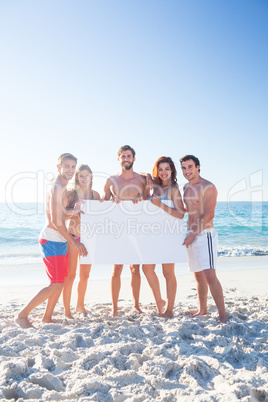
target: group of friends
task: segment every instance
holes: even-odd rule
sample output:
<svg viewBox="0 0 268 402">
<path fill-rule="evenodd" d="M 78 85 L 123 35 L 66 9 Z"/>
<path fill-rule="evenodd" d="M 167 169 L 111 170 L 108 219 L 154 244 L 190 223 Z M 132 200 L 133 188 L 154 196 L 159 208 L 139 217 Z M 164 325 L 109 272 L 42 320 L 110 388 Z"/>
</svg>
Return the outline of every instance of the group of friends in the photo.
<svg viewBox="0 0 268 402">
<path fill-rule="evenodd" d="M 217 199 L 217 191 L 214 185 L 200 176 L 200 163 L 198 158 L 193 155 L 186 155 L 180 159 L 182 173 L 188 182 L 183 189 L 183 200 L 177 182 L 177 172 L 174 163 L 170 157 L 162 156 L 154 164 L 152 174 L 136 173 L 133 169 L 136 154 L 134 149 L 127 144 L 118 149 L 118 160 L 122 169 L 119 173 L 108 178 L 105 184 L 103 197 L 92 189 L 93 171 L 85 163 L 77 167 L 77 158 L 68 152 L 59 156 L 57 165 L 58 175 L 50 184 L 46 204 L 46 224 L 40 234 L 39 241 L 47 275 L 50 280 L 50 285 L 42 289 L 20 312 L 14 321 L 23 328 L 33 327 L 28 317 L 32 310 L 47 300 L 47 304 L 42 320 L 45 323 L 53 322 L 52 316 L 57 302 L 62 292 L 65 316 L 70 319 L 74 319 L 70 307 L 72 289 L 80 256 L 87 256 L 87 250 L 80 240 L 80 229 L 81 205 L 85 200 L 111 200 L 117 203 L 124 200 L 131 200 L 135 203 L 148 199 L 154 204 L 176 218 L 181 219 L 188 213 L 187 232 L 183 245 L 187 248 L 189 270 L 194 273 L 197 286 L 198 309 L 187 313 L 194 317 L 207 314 L 207 298 L 209 289 L 217 307 L 219 315 L 219 322 L 226 323 L 227 319 L 222 287 L 216 275 L 217 247 L 217 233 L 213 226 L 213 221 Z M 155 272 L 155 264 L 143 264 L 142 268 L 154 295 L 158 314 L 162 317 L 172 317 L 177 287 L 174 263 L 163 263 L 162 268 L 166 283 L 166 302 L 162 299 L 158 277 Z M 78 296 L 75 313 L 87 314 L 84 303 L 88 280 L 91 268 L 91 264 L 79 264 Z M 118 303 L 123 265 L 113 265 L 111 281 L 112 309 L 112 317 L 118 314 Z M 141 282 L 140 265 L 130 264 L 132 294 L 134 302 L 134 308 L 137 312 L 142 313 L 139 300 Z M 75 175 L 74 186 L 69 191 L 66 186 Z"/>
</svg>

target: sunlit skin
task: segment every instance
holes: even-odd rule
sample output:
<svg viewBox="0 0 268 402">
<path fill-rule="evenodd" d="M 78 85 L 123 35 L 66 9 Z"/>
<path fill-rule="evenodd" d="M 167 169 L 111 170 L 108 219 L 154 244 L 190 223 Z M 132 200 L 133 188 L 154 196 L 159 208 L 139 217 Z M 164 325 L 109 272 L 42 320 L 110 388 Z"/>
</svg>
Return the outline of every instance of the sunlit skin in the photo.
<svg viewBox="0 0 268 402">
<path fill-rule="evenodd" d="M 163 209 L 171 215 L 177 218 L 182 219 L 184 215 L 184 209 L 180 192 L 177 186 L 171 184 L 172 170 L 170 164 L 166 162 L 163 162 L 158 165 L 157 174 L 161 181 L 161 186 L 156 186 L 154 192 L 153 198 L 150 200 L 153 204 Z M 162 264 L 163 275 L 165 276 L 166 284 L 167 304 L 162 298 L 160 290 L 160 286 L 158 278 L 155 272 L 155 264 L 143 264 L 143 271 L 153 292 L 158 312 L 161 317 L 172 317 L 177 287 L 177 283 L 175 273 L 175 264 L 171 263 L 169 264 Z M 173 202 L 175 208 L 171 208 L 161 202 L 161 197 L 165 196 L 167 192 L 168 189 L 168 196 Z"/>
<path fill-rule="evenodd" d="M 132 167 L 134 163 L 135 159 L 131 151 L 127 150 L 128 151 L 123 151 L 119 157 L 118 156 L 118 160 L 123 170 L 130 170 Z"/>
<path fill-rule="evenodd" d="M 195 162 L 191 159 L 181 162 L 182 173 L 189 183 L 184 186 L 184 202 L 185 202 L 188 215 L 187 228 L 192 232 L 186 236 L 183 244 L 188 248 L 193 242 L 197 235 L 204 230 L 213 228 L 213 221 L 217 199 L 217 189 L 212 183 L 202 178 L 199 173 L 200 165 L 195 166 Z M 198 310 L 189 311 L 188 314 L 194 317 L 199 315 L 203 315 L 207 314 L 207 303 L 208 287 L 219 311 L 219 322 L 226 323 L 227 319 L 223 295 L 223 291 L 220 283 L 216 275 L 216 269 L 205 269 L 199 272 L 194 272 L 197 285 L 197 291 L 199 306 Z"/>
<path fill-rule="evenodd" d="M 65 283 L 63 291 L 63 300 L 65 315 L 67 318 L 74 319 L 70 309 L 71 295 L 74 280 L 76 275 L 77 263 L 79 259 L 79 255 L 75 249 L 71 247 L 68 247 L 68 276 Z M 84 202 L 83 200 L 92 200 L 92 195 L 95 200 L 101 199 L 99 193 L 91 189 L 92 174 L 88 169 L 83 169 L 77 173 L 78 186 L 76 184 L 76 189 L 78 197 L 78 200 L 74 206 L 74 210 L 79 209 Z M 75 312 L 87 315 L 87 312 L 84 305 L 84 301 L 87 287 L 87 284 L 91 268 L 91 264 L 79 264 L 79 280 L 77 290 L 77 295 L 78 295 L 76 308 Z M 70 219 L 68 226 L 69 232 L 80 238 L 80 216 L 73 214 Z"/>
<path fill-rule="evenodd" d="M 57 165 L 58 171 L 61 177 L 66 181 L 65 185 L 67 185 L 68 181 L 72 179 L 74 175 L 76 168 L 76 164 L 73 160 L 69 159 L 65 159 L 62 163 L 61 165 Z"/>
<path fill-rule="evenodd" d="M 149 190 L 146 185 L 146 178 L 143 176 L 133 171 L 133 165 L 135 161 L 135 158 L 131 150 L 123 150 L 118 157 L 118 161 L 121 167 L 121 172 L 116 175 L 110 177 L 106 182 L 104 188 L 104 193 L 103 200 L 111 200 L 114 202 L 119 203 L 123 200 L 130 200 L 134 203 L 137 203 L 143 199 L 149 198 Z M 121 275 L 123 268 L 122 264 L 113 265 L 113 271 L 111 281 L 112 305 L 113 303 L 112 316 L 114 317 L 118 314 L 118 302 L 121 285 Z M 134 264 L 130 265 L 131 277 L 131 285 L 134 303 L 134 308 L 137 312 L 142 313 L 139 303 L 139 299 L 141 280 L 139 268 L 139 265 Z"/>
<path fill-rule="evenodd" d="M 133 166 L 135 159 L 131 151 L 127 151 L 123 151 L 118 158 L 121 168 L 121 172 L 118 174 L 110 177 L 107 181 L 104 188 L 104 200 L 112 199 L 113 202 L 120 203 L 121 200 L 131 200 L 134 204 L 144 199 L 145 193 L 146 180 L 145 177 L 133 171 Z"/>
<path fill-rule="evenodd" d="M 73 238 L 68 231 L 65 225 L 65 221 L 67 212 L 66 208 L 67 204 L 67 191 L 66 186 L 75 173 L 76 163 L 73 159 L 65 158 L 62 163 L 57 165 L 58 173 L 57 179 L 53 180 L 49 188 L 46 207 L 47 227 L 56 230 L 66 239 L 69 246 L 75 249 L 78 254 L 87 256 L 87 251 L 83 244 L 75 242 Z M 23 328 L 28 328 L 32 327 L 32 323 L 29 321 L 28 317 L 31 311 L 42 303 L 47 300 L 47 304 L 45 312 L 41 321 L 45 323 L 50 323 L 54 322 L 52 318 L 53 311 L 63 289 L 64 283 L 50 283 L 50 285 L 42 289 L 21 311 L 18 316 L 15 322 Z M 78 209 L 76 213 L 80 212 Z"/>
<path fill-rule="evenodd" d="M 198 234 L 203 230 L 213 228 L 213 221 L 217 198 L 217 191 L 214 185 L 208 181 L 200 177 L 199 170 L 200 166 L 195 166 L 194 160 L 187 160 L 181 164 L 182 173 L 189 182 L 189 184 L 184 187 L 184 201 L 186 205 L 188 214 L 187 228 L 193 232 L 187 236 L 183 244 L 188 248 Z"/>
</svg>

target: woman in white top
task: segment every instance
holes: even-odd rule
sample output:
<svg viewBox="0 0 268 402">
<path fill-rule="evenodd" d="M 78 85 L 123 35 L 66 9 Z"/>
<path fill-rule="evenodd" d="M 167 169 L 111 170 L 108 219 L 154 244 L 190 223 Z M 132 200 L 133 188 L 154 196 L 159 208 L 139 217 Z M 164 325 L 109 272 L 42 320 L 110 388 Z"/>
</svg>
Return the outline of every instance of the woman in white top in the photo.
<svg viewBox="0 0 268 402">
<path fill-rule="evenodd" d="M 152 173 L 154 184 L 154 190 L 153 195 L 150 199 L 152 203 L 174 217 L 181 219 L 183 218 L 185 212 L 180 191 L 177 182 L 177 173 L 174 163 L 170 157 L 165 157 L 163 156 L 158 159 L 154 165 Z M 152 290 L 160 316 L 165 317 L 172 317 L 177 287 L 177 283 L 175 273 L 175 263 L 163 263 L 162 266 L 163 274 L 166 280 L 167 303 L 162 299 L 160 289 L 159 281 L 155 271 L 155 264 L 144 264 L 142 268 L 145 275 Z M 165 247 L 164 242 L 162 247 Z"/>
</svg>

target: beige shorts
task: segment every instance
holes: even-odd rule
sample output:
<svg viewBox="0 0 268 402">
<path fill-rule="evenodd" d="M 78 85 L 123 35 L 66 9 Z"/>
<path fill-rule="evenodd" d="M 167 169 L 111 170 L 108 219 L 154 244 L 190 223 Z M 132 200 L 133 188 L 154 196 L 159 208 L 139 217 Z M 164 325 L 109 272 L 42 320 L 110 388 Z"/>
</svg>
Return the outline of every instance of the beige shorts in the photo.
<svg viewBox="0 0 268 402">
<path fill-rule="evenodd" d="M 188 262 L 188 267 L 191 272 L 198 272 L 209 269 L 216 269 L 217 255 L 218 239 L 218 235 L 214 228 L 210 229 L 206 229 L 196 236 L 192 244 L 187 248 Z"/>
</svg>

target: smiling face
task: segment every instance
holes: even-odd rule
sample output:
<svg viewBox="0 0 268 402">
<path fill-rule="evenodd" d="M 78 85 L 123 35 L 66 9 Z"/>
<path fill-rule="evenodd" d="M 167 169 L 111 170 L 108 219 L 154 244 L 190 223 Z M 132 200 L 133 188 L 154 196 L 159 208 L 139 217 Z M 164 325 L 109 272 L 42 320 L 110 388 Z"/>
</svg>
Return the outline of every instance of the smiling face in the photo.
<svg viewBox="0 0 268 402">
<path fill-rule="evenodd" d="M 85 169 L 79 171 L 76 176 L 76 181 L 79 186 L 83 188 L 84 187 L 90 187 L 92 180 L 92 174 L 89 170 Z"/>
<path fill-rule="evenodd" d="M 123 170 L 130 170 L 133 166 L 133 162 L 134 164 L 135 159 L 131 151 L 129 150 L 125 151 L 123 151 L 118 158 L 118 160 Z"/>
<path fill-rule="evenodd" d="M 170 181 L 172 173 L 172 170 L 169 163 L 163 162 L 164 163 L 160 163 L 158 167 L 158 177 L 162 180 L 162 184 L 166 184 Z"/>
<path fill-rule="evenodd" d="M 197 178 L 199 178 L 199 170 L 200 166 L 198 165 L 196 166 L 194 161 L 191 159 L 188 160 L 183 162 L 181 162 L 181 167 L 183 175 L 189 182 L 194 180 Z"/>
<path fill-rule="evenodd" d="M 57 165 L 58 171 L 60 175 L 63 179 L 68 181 L 72 179 L 74 175 L 76 167 L 76 161 L 71 159 L 66 158 L 60 163 L 62 164 Z"/>
</svg>

